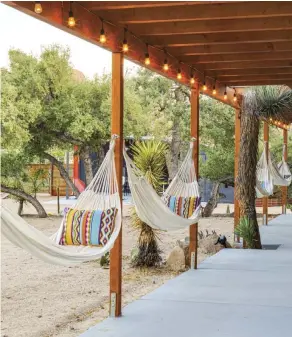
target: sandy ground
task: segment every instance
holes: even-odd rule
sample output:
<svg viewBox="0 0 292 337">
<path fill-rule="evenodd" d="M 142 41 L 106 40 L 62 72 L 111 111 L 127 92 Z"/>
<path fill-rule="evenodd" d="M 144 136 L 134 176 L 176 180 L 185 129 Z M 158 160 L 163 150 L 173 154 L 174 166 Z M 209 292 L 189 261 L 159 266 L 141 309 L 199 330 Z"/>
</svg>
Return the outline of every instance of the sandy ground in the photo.
<svg viewBox="0 0 292 337">
<path fill-rule="evenodd" d="M 108 312 L 109 270 L 101 268 L 98 261 L 87 263 L 74 267 L 65 267 L 53 266 L 36 259 L 26 252 L 16 247 L 2 237 L 1 242 L 1 251 L 2 255 L 1 262 L 2 300 L 1 337 L 72 337 L 77 336 L 107 316 Z M 158 287 L 177 274 L 164 268 L 147 270 L 135 269 L 130 266 L 130 251 L 136 244 L 138 233 L 132 230 L 129 217 L 125 217 L 123 227 L 123 306 Z M 216 229 L 218 233 L 223 233 L 230 237 L 232 236 L 233 218 L 201 219 L 199 225 L 200 229 Z M 164 259 L 175 245 L 178 239 L 184 239 L 188 234 L 188 229 L 169 233 L 162 233 L 160 237 L 160 246 Z M 40 219 L 33 217 L 27 217 L 26 220 L 40 230 L 49 235 L 55 232 L 59 226 L 61 218 L 55 217 L 50 217 L 46 219 Z M 10 200 L 6 200 L 2 203 L 15 210 L 17 206 Z M 207 256 L 199 253 L 199 262 Z"/>
</svg>

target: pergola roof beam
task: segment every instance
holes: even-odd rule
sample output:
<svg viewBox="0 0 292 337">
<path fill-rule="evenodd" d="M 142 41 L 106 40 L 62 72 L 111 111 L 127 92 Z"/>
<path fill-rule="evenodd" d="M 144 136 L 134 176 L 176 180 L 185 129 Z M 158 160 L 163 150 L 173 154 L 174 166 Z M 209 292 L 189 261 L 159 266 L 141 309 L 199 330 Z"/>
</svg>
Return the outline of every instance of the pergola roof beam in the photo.
<svg viewBox="0 0 292 337">
<path fill-rule="evenodd" d="M 192 33 L 196 34 L 201 33 L 215 33 L 222 32 L 229 33 L 227 32 L 254 31 L 279 30 L 292 29 L 292 12 L 287 14 L 287 16 L 266 18 L 260 19 L 256 18 L 246 19 L 213 20 L 208 21 L 189 21 L 171 22 L 173 21 L 151 24 L 153 23 L 133 24 L 128 24 L 128 29 L 134 31 L 138 35 L 142 36 L 163 35 L 163 36 L 175 34 L 188 34 Z"/>
<path fill-rule="evenodd" d="M 282 67 L 292 67 L 292 61 L 291 59 L 289 60 L 271 60 L 263 62 L 261 61 L 249 61 L 243 62 L 239 61 L 235 62 L 227 62 L 219 63 L 221 62 L 205 64 L 203 68 L 206 70 L 216 70 L 218 69 L 224 71 L 222 70 L 233 69 L 243 69 L 247 70 L 250 68 L 268 69 Z"/>
<path fill-rule="evenodd" d="M 224 33 L 216 33 L 202 34 L 198 33 L 186 34 L 180 34 L 160 36 L 148 36 L 147 41 L 151 44 L 162 47 L 175 47 L 197 45 L 203 45 L 207 44 L 210 45 L 231 44 L 252 43 L 271 42 L 275 42 L 292 41 L 292 26 L 286 30 L 277 30 L 255 31 L 234 32 Z"/>
<path fill-rule="evenodd" d="M 287 51 L 292 51 L 292 38 L 291 41 L 281 42 L 244 43 L 238 45 L 236 44 L 230 44 L 210 45 L 190 46 L 172 47 L 168 47 L 167 51 L 174 55 L 178 54 L 181 55 L 197 55 L 220 54 L 236 53 L 259 52 Z"/>
<path fill-rule="evenodd" d="M 178 3 L 176 2 L 172 5 L 166 2 L 168 6 L 166 11 L 165 7 L 165 3 L 161 2 L 163 6 L 155 3 L 156 10 L 153 12 L 153 6 L 147 7 L 141 1 L 139 4 L 135 4 L 130 8 L 122 8 L 112 7 L 116 11 L 110 11 L 110 6 L 105 10 L 101 10 L 101 8 L 93 4 L 91 5 L 86 5 L 92 10 L 96 10 L 100 16 L 110 19 L 121 24 L 144 23 L 148 23 L 155 24 L 159 22 L 166 22 L 170 21 L 174 22 L 187 21 L 234 19 L 259 18 L 286 16 L 288 13 L 292 13 L 292 2 L 282 1 L 277 2 L 263 2 L 260 4 L 257 2 L 232 2 L 214 3 L 210 4 L 209 2 L 188 2 L 187 7 L 185 2 Z"/>
</svg>

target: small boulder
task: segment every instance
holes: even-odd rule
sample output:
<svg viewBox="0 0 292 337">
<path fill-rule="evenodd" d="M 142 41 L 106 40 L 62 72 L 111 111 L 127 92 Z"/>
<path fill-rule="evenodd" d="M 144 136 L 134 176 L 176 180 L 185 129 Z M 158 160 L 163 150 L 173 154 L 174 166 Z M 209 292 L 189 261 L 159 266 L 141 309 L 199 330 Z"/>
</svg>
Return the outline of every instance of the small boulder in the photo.
<svg viewBox="0 0 292 337">
<path fill-rule="evenodd" d="M 225 247 L 219 244 L 215 245 L 218 239 L 218 235 L 213 233 L 214 234 L 209 235 L 206 237 L 200 240 L 199 241 L 199 247 L 202 253 L 207 254 L 214 254 L 218 252 Z"/>
<path fill-rule="evenodd" d="M 176 271 L 180 271 L 185 269 L 185 256 L 184 251 L 181 247 L 177 246 L 170 252 L 170 253 L 167 259 L 166 264 L 171 270 Z"/>
</svg>

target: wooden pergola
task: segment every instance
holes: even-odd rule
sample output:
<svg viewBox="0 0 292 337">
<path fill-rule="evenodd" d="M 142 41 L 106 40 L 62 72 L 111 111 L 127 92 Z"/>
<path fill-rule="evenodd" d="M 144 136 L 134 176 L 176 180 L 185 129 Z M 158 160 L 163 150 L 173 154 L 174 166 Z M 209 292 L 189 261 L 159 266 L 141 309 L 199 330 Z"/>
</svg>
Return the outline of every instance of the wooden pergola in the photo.
<svg viewBox="0 0 292 337">
<path fill-rule="evenodd" d="M 240 138 L 240 105 L 241 95 L 245 87 L 257 85 L 286 85 L 292 87 L 292 2 L 276 1 L 269 2 L 219 1 L 110 1 L 68 1 L 24 2 L 12 1 L 5 4 L 108 50 L 112 51 L 112 133 L 120 136 L 115 151 L 116 164 L 120 193 L 122 189 L 122 150 L 123 128 L 123 62 L 125 58 L 191 88 L 191 136 L 197 139 L 193 154 L 198 177 L 199 131 L 199 93 L 205 94 L 235 108 L 235 180 L 237 176 Z M 110 307 L 111 315 L 121 316 L 121 299 L 122 231 L 111 252 L 110 275 Z M 190 228 L 190 253 L 193 258 L 193 267 L 197 268 L 197 238 L 198 224 L 193 224 Z M 239 202 L 235 200 L 235 227 L 239 220 Z M 287 201 L 287 188 L 283 188 L 283 212 Z M 282 124 L 277 126 L 283 128 L 284 141 L 287 145 L 287 128 Z M 268 121 L 264 122 L 265 140 L 268 140 Z M 267 217 L 267 198 L 264 198 L 263 212 Z M 74 17 L 75 25 L 68 26 L 69 16 Z M 36 4 L 38 8 L 35 13 Z"/>
</svg>

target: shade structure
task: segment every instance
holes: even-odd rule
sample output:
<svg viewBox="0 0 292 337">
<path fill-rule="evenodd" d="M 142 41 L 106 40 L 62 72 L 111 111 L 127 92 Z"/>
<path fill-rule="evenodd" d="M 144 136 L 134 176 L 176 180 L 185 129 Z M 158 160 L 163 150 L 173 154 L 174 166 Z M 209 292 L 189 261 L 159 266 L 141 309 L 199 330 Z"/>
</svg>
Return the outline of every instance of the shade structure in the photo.
<svg viewBox="0 0 292 337">
<path fill-rule="evenodd" d="M 128 2 L 124 1 L 75 1 L 71 4 L 76 23 L 74 27 L 67 26 L 71 2 L 51 1 L 42 2 L 42 14 L 34 13 L 34 2 L 30 1 L 24 2 L 12 1 L 4 3 L 46 22 L 114 52 L 122 52 L 123 44 L 126 37 L 128 48 L 125 57 L 137 63 L 145 66 L 145 54 L 149 55 L 150 62 L 147 67 L 168 77 L 190 86 L 192 76 L 200 85 L 200 90 L 206 94 L 233 106 L 238 106 L 233 97 L 241 92 L 241 87 L 256 85 L 271 85 L 276 84 L 292 85 L 292 3 L 283 1 L 263 2 L 258 1 L 250 2 L 238 1 L 234 2 L 222 1 L 191 2 L 179 1 L 145 1 L 141 2 L 135 1 Z M 169 66 L 167 71 L 162 70 L 166 58 Z M 102 29 L 106 39 L 99 39 Z M 177 79 L 177 71 L 181 72 L 181 78 Z M 205 82 L 207 90 L 202 89 Z M 225 90 L 228 96 L 224 100 Z M 212 93 L 215 86 L 216 94 Z"/>
</svg>

